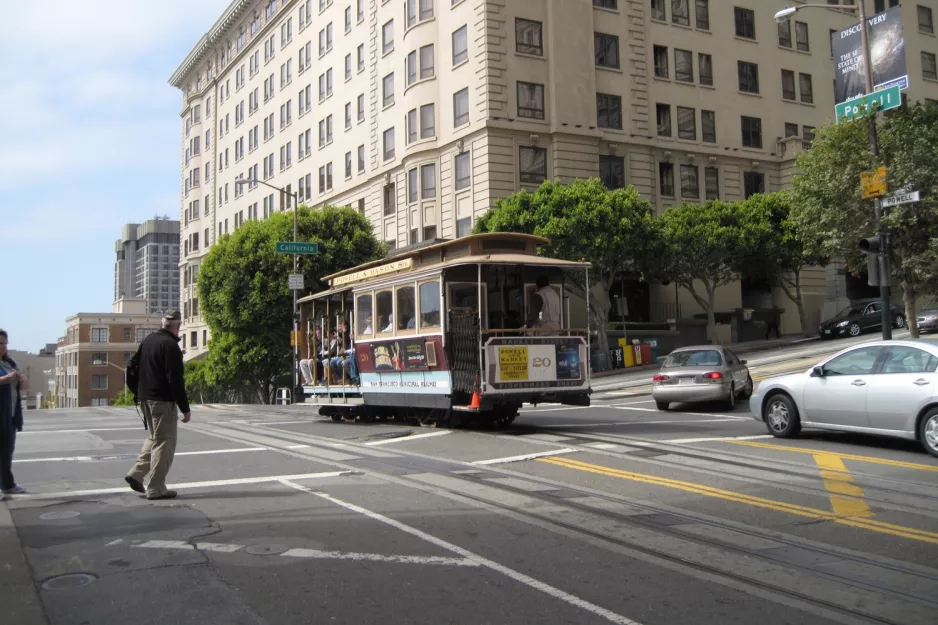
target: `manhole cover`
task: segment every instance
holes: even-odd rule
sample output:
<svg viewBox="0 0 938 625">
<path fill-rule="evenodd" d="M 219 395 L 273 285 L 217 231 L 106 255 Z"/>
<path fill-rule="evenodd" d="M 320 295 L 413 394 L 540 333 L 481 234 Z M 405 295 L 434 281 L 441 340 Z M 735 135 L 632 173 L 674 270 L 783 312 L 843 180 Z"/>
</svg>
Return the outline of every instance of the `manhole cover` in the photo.
<svg viewBox="0 0 938 625">
<path fill-rule="evenodd" d="M 42 583 L 43 588 L 51 590 L 73 588 L 83 587 L 92 583 L 98 578 L 95 575 L 86 573 L 76 573 L 74 574 L 68 574 L 54 577 L 47 580 Z"/>
<path fill-rule="evenodd" d="M 40 515 L 40 519 L 45 520 L 59 520 L 73 518 L 77 517 L 81 514 L 76 511 L 55 511 L 51 512 L 48 512 Z"/>
<path fill-rule="evenodd" d="M 277 555 L 285 552 L 289 548 L 285 546 L 277 544 L 271 544 L 269 545 L 256 545 L 250 546 L 245 549 L 246 552 L 253 555 Z"/>
</svg>

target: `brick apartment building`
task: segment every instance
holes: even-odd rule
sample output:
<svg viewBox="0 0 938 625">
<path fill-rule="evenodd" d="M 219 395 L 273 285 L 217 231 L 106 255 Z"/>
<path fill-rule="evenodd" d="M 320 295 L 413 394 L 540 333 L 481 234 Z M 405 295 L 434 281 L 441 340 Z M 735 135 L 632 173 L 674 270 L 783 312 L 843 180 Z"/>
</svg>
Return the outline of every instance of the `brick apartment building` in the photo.
<svg viewBox="0 0 938 625">
<path fill-rule="evenodd" d="M 162 314 L 147 314 L 147 299 L 120 299 L 115 302 L 111 313 L 78 313 L 66 319 L 66 334 L 58 340 L 56 354 L 56 374 L 58 407 L 70 407 L 107 406 L 124 388 L 124 370 L 143 338 L 160 327 Z"/>
</svg>

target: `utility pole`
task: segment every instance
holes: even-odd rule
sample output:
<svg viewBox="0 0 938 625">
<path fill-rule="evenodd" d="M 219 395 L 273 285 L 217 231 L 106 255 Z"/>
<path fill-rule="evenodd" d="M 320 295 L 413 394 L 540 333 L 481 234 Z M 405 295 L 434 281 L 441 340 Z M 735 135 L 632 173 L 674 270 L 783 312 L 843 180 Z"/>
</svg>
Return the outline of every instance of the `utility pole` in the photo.
<svg viewBox="0 0 938 625">
<path fill-rule="evenodd" d="M 882 198 L 877 196 L 874 200 L 876 235 L 880 241 L 880 251 L 877 256 L 879 265 L 882 335 L 883 340 L 892 340 L 892 319 L 890 297 L 890 269 L 889 265 L 890 243 L 888 234 L 882 230 Z M 865 8 L 865 0 L 858 0 L 857 4 L 861 23 L 861 45 L 863 54 L 866 89 L 866 94 L 872 94 L 874 89 L 872 63 L 869 45 L 868 27 Z M 869 134 L 871 150 L 874 161 L 878 160 L 879 155 L 878 136 L 876 117 L 875 113 L 869 117 Z"/>
</svg>

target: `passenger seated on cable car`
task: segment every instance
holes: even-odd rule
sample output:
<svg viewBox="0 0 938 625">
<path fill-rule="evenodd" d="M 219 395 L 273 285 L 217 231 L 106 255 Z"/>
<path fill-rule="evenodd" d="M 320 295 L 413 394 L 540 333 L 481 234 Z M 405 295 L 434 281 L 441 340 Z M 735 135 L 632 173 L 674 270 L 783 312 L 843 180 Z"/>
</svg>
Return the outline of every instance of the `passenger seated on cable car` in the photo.
<svg viewBox="0 0 938 625">
<path fill-rule="evenodd" d="M 439 327 L 440 323 L 440 315 L 439 311 L 431 311 L 422 314 L 422 327 Z"/>
<path fill-rule="evenodd" d="M 559 294 L 550 286 L 548 276 L 542 274 L 536 277 L 536 291 L 532 294 L 529 318 L 526 327 L 545 329 L 560 329 L 560 318 L 561 304 Z"/>
<path fill-rule="evenodd" d="M 393 329 L 393 325 L 390 316 L 386 315 L 379 315 L 379 328 L 381 328 L 380 333 L 390 333 Z"/>
<path fill-rule="evenodd" d="M 341 381 L 343 376 L 343 368 L 346 374 L 345 381 L 355 381 L 358 377 L 354 350 L 351 345 L 350 338 L 346 330 L 345 322 L 341 319 L 338 323 L 337 334 L 334 353 L 330 363 L 335 377 L 336 381 Z"/>
<path fill-rule="evenodd" d="M 415 329 L 416 321 L 415 316 L 404 313 L 400 317 L 398 329 L 400 330 L 409 329 Z"/>
<path fill-rule="evenodd" d="M 300 369 L 305 385 L 311 385 L 314 380 L 323 381 L 325 368 L 321 365 L 328 352 L 327 348 L 322 339 L 322 332 L 321 327 L 315 326 L 314 333 L 315 340 L 309 342 L 309 350 L 316 349 L 318 350 L 316 354 L 310 353 L 311 358 L 300 360 Z"/>
<path fill-rule="evenodd" d="M 363 328 L 360 333 L 362 335 L 373 335 L 372 318 L 370 314 L 366 316 L 364 323 Z"/>
</svg>

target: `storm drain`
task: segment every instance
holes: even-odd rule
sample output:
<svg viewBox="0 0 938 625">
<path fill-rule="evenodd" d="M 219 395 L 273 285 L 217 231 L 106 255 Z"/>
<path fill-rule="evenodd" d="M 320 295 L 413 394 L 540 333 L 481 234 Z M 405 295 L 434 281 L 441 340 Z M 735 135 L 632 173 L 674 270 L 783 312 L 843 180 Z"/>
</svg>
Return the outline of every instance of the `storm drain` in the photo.
<svg viewBox="0 0 938 625">
<path fill-rule="evenodd" d="M 72 574 L 67 574 L 50 578 L 42 583 L 43 588 L 49 590 L 53 590 L 77 588 L 89 585 L 97 580 L 97 576 L 89 573 L 76 573 Z"/>
</svg>

